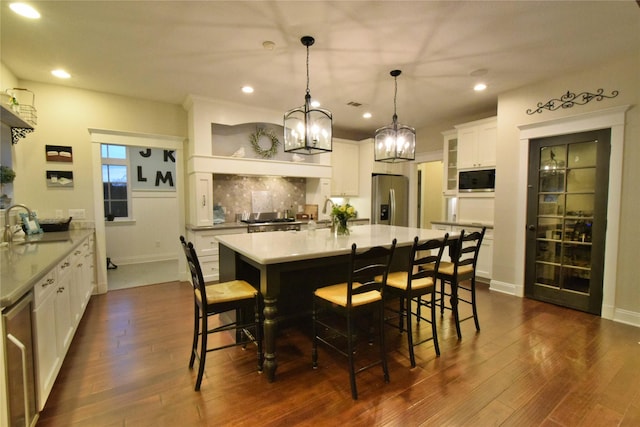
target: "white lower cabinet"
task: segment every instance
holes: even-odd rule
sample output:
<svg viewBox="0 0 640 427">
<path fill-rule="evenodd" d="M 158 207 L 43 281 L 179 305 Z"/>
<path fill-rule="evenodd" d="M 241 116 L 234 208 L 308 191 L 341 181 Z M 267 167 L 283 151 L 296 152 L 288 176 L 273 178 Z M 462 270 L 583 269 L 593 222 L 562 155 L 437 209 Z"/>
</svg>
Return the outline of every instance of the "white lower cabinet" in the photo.
<svg viewBox="0 0 640 427">
<path fill-rule="evenodd" d="M 51 391 L 73 337 L 93 291 L 93 237 L 88 238 L 43 278 L 34 288 L 35 355 L 36 365 L 37 399 L 38 410 L 42 410 Z"/>
<path fill-rule="evenodd" d="M 219 280 L 219 244 L 215 236 L 227 234 L 238 234 L 247 232 L 246 225 L 246 227 L 217 229 L 191 230 L 187 232 L 188 240 L 194 244 L 203 275 L 204 280 L 207 282 Z"/>
<path fill-rule="evenodd" d="M 58 344 L 56 328 L 56 308 L 57 288 L 56 271 L 54 270 L 38 283 L 34 289 L 34 323 L 36 331 L 35 348 L 37 371 L 37 392 L 38 400 L 37 404 L 38 410 L 42 410 L 46 400 L 55 380 L 58 368 L 61 364 L 58 348 Z"/>
<path fill-rule="evenodd" d="M 476 276 L 487 279 L 492 279 L 493 248 L 493 229 L 487 228 L 485 232 L 479 253 L 476 268 Z M 459 232 L 465 229 L 465 233 L 469 233 L 483 230 L 479 227 L 443 224 L 436 224 L 432 223 L 432 228 L 438 230 Z M 442 259 L 444 261 L 450 262 L 450 258 L 447 250 L 445 250 Z"/>
<path fill-rule="evenodd" d="M 487 279 L 491 279 L 492 275 L 493 245 L 493 229 L 487 229 L 483 238 L 478 256 L 478 259 L 476 267 L 476 276 Z M 454 226 L 451 230 L 456 231 L 465 230 L 465 233 L 480 232 L 482 229 L 478 227 L 468 226 L 463 227 L 461 226 Z"/>
</svg>

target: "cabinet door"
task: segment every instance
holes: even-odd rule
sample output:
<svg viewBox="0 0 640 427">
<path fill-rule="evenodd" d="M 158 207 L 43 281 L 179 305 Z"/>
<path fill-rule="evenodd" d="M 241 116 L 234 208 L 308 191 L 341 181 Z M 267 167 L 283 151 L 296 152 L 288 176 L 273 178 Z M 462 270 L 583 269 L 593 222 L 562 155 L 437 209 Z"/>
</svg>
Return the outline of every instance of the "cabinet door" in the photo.
<svg viewBox="0 0 640 427">
<path fill-rule="evenodd" d="M 480 251 L 478 255 L 478 260 L 476 268 L 476 273 L 477 277 L 483 277 L 481 278 L 491 279 L 492 275 L 492 263 L 493 241 L 492 239 L 487 239 L 486 235 L 481 245 Z"/>
<path fill-rule="evenodd" d="M 192 177 L 193 198 L 190 203 L 191 211 L 191 224 L 198 226 L 209 226 L 213 224 L 213 215 L 212 194 L 213 190 L 212 185 L 212 174 L 208 173 L 194 173 Z"/>
<path fill-rule="evenodd" d="M 331 155 L 332 173 L 332 189 L 331 194 L 334 196 L 357 196 L 359 189 L 359 149 L 358 145 L 346 143 L 333 142 L 333 150 Z"/>
<path fill-rule="evenodd" d="M 477 152 L 476 162 L 478 167 L 491 167 L 496 165 L 497 132 L 497 123 L 495 122 L 479 125 L 477 136 L 477 143 L 476 154 Z"/>
<path fill-rule="evenodd" d="M 458 165 L 458 137 L 456 131 L 449 131 L 444 133 L 443 152 L 443 194 L 448 195 L 456 195 L 458 188 L 458 177 L 457 173 Z"/>
<path fill-rule="evenodd" d="M 72 275 L 67 274 L 61 279 L 59 279 L 58 288 L 55 293 L 55 313 L 56 335 L 57 345 L 60 357 L 64 357 L 69 346 L 73 335 L 74 327 L 72 320 L 72 315 L 70 293 L 70 284 Z"/>
<path fill-rule="evenodd" d="M 476 167 L 476 156 L 477 134 L 476 128 L 475 127 L 458 130 L 458 157 L 457 168 L 460 169 Z"/>
<path fill-rule="evenodd" d="M 94 273 L 94 268 L 95 262 L 94 262 L 93 239 L 89 237 L 83 245 L 82 264 L 82 284 L 84 295 L 83 294 L 85 308 L 93 292 L 95 278 Z"/>
<path fill-rule="evenodd" d="M 55 303 L 57 295 L 55 291 L 49 293 L 45 299 L 39 303 L 34 312 L 35 321 L 36 349 L 36 365 L 38 393 L 38 410 L 42 410 L 56 378 L 58 366 L 61 364 L 57 341 L 56 326 L 56 307 Z"/>
</svg>

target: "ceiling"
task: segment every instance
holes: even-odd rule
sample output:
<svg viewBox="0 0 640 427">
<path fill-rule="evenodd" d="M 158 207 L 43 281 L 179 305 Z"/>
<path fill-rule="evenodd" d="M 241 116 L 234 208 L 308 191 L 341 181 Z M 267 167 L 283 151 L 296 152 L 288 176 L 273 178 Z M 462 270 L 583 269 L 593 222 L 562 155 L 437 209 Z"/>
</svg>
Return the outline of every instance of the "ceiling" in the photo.
<svg viewBox="0 0 640 427">
<path fill-rule="evenodd" d="M 190 94 L 283 111 L 303 105 L 306 81 L 306 50 L 299 38 L 309 34 L 317 40 L 310 50 L 310 95 L 334 113 L 334 134 L 362 138 L 370 137 L 377 128 L 392 122 L 394 83 L 389 71 L 399 68 L 397 110 L 399 121 L 419 129 L 454 118 L 495 111 L 499 93 L 624 56 L 640 53 L 640 6 L 634 1 L 333 1 L 30 1 L 43 15 L 39 20 L 28 20 L 13 13 L 4 0 L 1 4 L 1 61 L 21 80 L 44 82 L 179 104 Z M 52 68 L 65 68 L 73 77 L 63 81 L 50 75 Z M 476 94 L 472 88 L 478 80 L 487 83 L 488 90 Z M 242 85 L 252 85 L 256 91 L 249 96 L 241 92 Z M 263 47 L 264 40 L 276 43 L 272 51 Z M 367 121 L 361 117 L 366 110 L 374 116 Z M 599 88 L 566 88 L 576 90 L 595 90 Z"/>
</svg>

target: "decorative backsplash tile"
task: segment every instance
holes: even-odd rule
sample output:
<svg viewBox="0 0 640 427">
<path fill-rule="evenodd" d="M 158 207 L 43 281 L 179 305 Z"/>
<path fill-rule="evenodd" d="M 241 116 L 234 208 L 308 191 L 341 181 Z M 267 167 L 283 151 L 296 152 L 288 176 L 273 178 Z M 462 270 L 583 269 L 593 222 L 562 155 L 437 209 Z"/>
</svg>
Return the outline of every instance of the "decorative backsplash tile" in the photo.
<svg viewBox="0 0 640 427">
<path fill-rule="evenodd" d="M 306 178 L 249 176 L 214 174 L 213 179 L 213 194 L 214 206 L 222 206 L 226 214 L 226 222 L 232 222 L 236 220 L 236 216 L 245 212 L 252 213 L 252 192 L 264 192 L 271 197 L 271 203 L 273 211 L 280 212 L 291 209 L 296 213 L 300 206 L 304 207 L 306 196 Z"/>
</svg>

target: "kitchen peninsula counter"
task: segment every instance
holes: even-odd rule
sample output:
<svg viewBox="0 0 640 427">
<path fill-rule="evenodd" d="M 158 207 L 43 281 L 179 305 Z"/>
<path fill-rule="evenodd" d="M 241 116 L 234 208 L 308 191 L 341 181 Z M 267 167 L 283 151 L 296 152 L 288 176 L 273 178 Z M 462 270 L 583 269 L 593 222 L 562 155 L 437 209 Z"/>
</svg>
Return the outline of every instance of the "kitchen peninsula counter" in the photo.
<svg viewBox="0 0 640 427">
<path fill-rule="evenodd" d="M 317 258 L 350 254 L 352 243 L 357 243 L 358 248 L 367 248 L 379 245 L 390 245 L 393 239 L 397 238 L 397 247 L 411 246 L 416 235 L 421 239 L 440 238 L 445 234 L 439 230 L 391 226 L 376 224 L 374 225 L 358 225 L 350 227 L 350 235 L 344 236 L 334 236 L 329 228 L 321 228 L 314 231 L 307 230 L 266 233 L 234 234 L 217 236 L 217 240 L 223 245 L 262 264 L 272 264 Z"/>
<path fill-rule="evenodd" d="M 393 239 L 397 239 L 397 246 L 392 263 L 392 270 L 396 271 L 408 268 L 411 245 L 416 235 L 420 239 L 442 239 L 447 231 L 382 225 L 353 225 L 349 236 L 336 236 L 327 228 L 313 230 L 272 232 L 268 233 L 234 234 L 216 236 L 220 247 L 220 281 L 239 279 L 245 280 L 261 291 L 264 302 L 264 368 L 269 381 L 274 381 L 277 366 L 276 355 L 276 340 L 278 323 L 284 320 L 297 319 L 308 315 L 314 290 L 319 287 L 341 282 L 347 279 L 351 247 L 354 242 L 360 250 L 380 245 L 389 246 Z M 459 233 L 451 232 L 452 242 Z"/>
<path fill-rule="evenodd" d="M 85 240 L 89 236 L 94 233 L 94 229 L 79 229 L 63 232 L 52 232 L 29 236 L 23 241 L 15 241 L 9 246 L 5 245 L 0 248 L 0 308 L 4 308 L 13 304 L 32 289 L 35 284 Z"/>
</svg>

